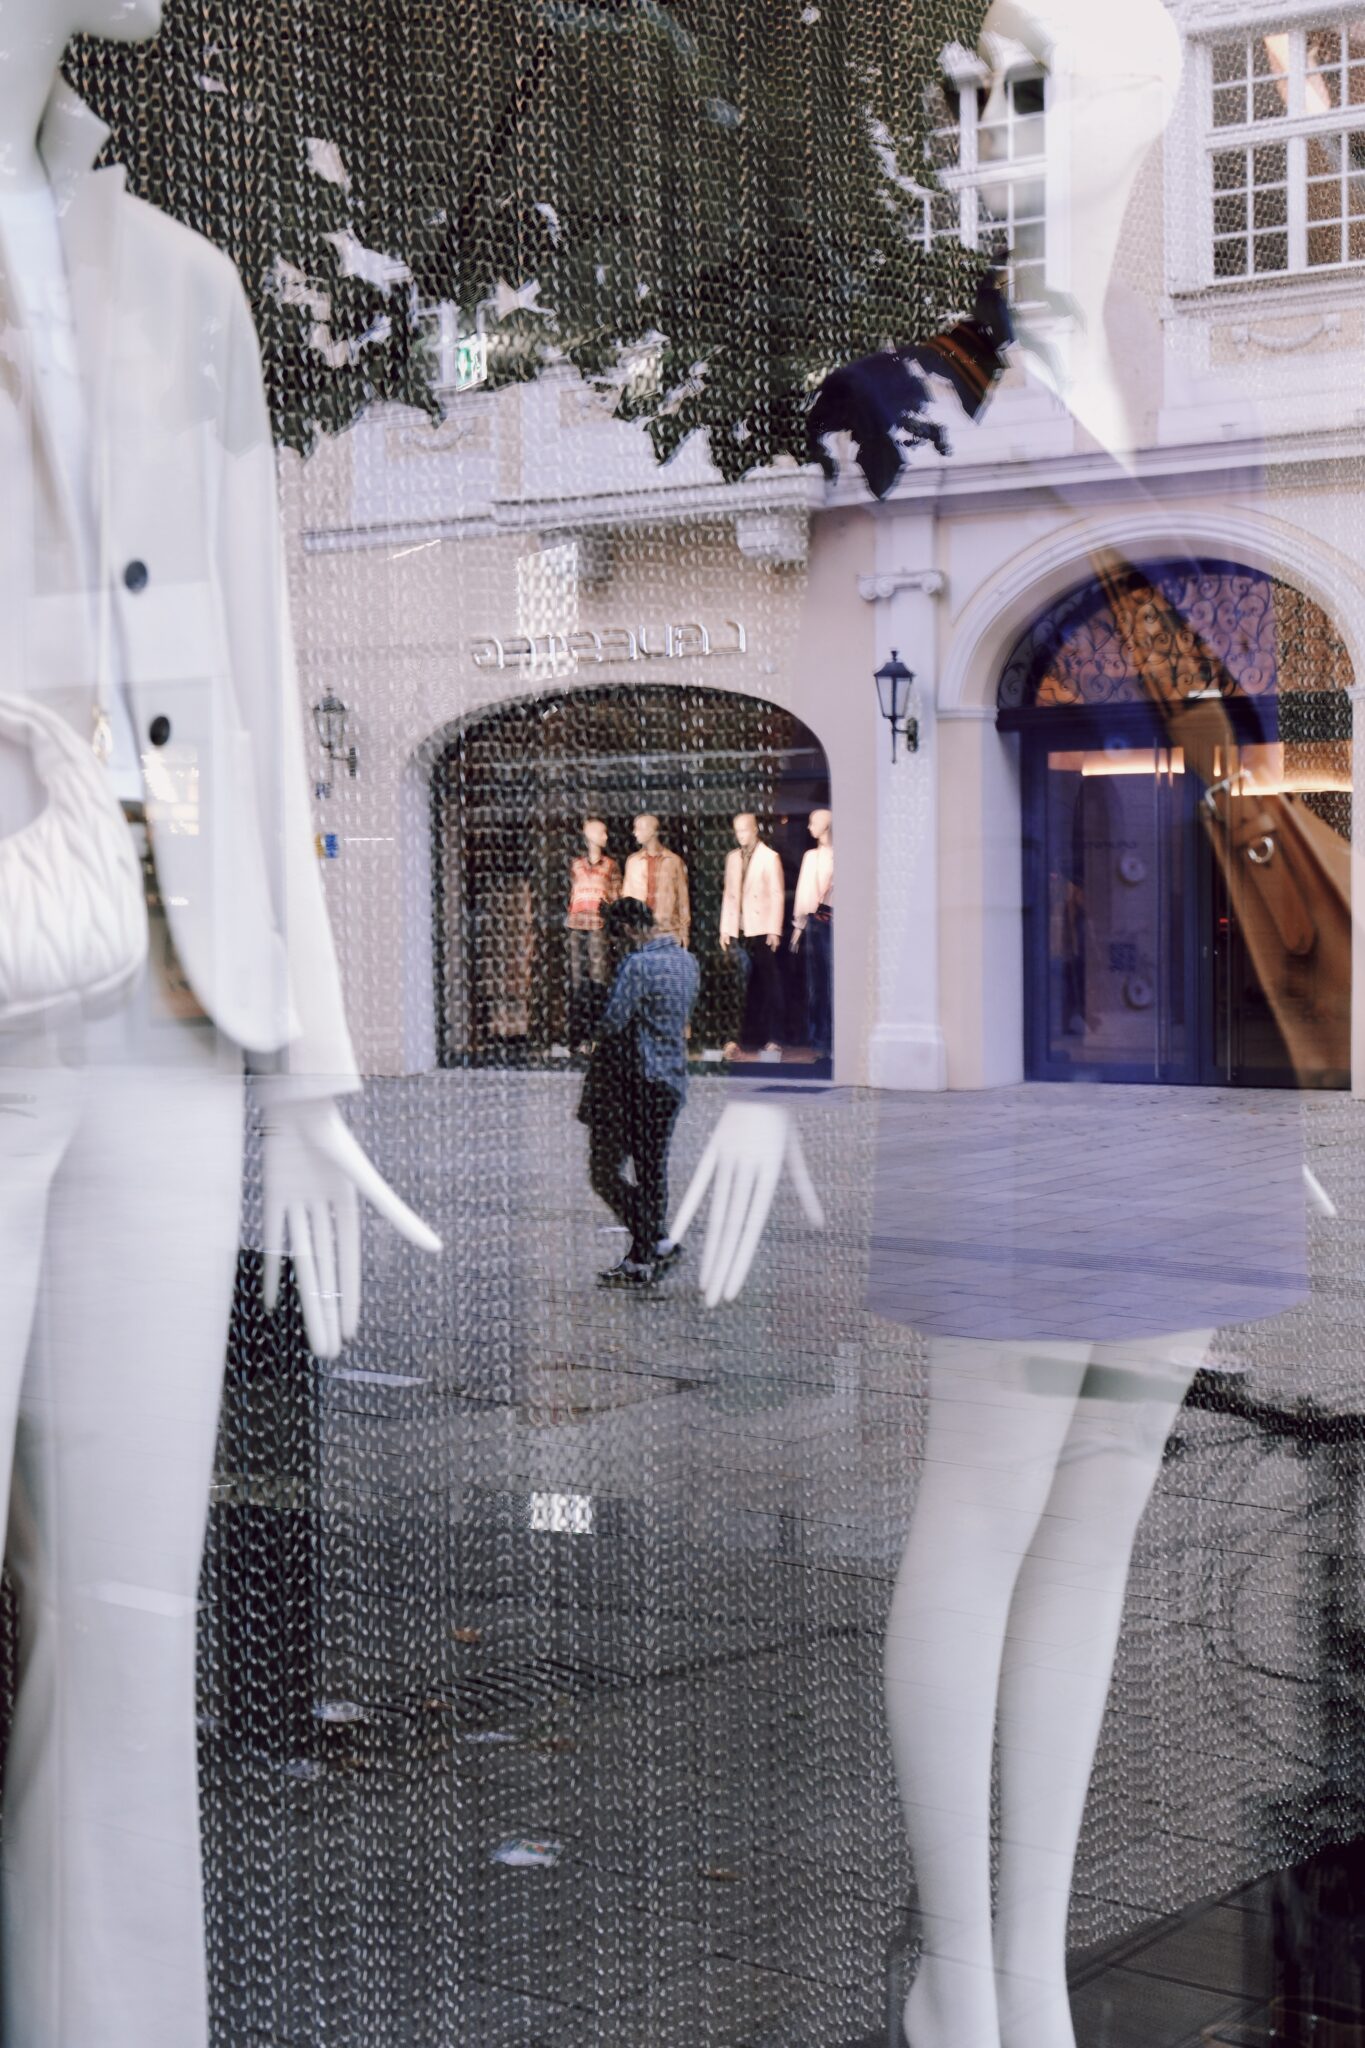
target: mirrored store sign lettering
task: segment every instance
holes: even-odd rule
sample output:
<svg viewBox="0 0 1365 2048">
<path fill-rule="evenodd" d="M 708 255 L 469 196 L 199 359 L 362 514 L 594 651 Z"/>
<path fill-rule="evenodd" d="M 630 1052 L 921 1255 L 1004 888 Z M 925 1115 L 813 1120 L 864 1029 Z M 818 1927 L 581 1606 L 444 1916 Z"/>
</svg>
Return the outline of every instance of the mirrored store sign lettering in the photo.
<svg viewBox="0 0 1365 2048">
<path fill-rule="evenodd" d="M 747 630 L 739 620 L 725 619 L 713 640 L 712 631 L 700 621 L 649 627 L 643 624 L 528 635 L 480 636 L 469 642 L 470 658 L 477 669 L 497 669 L 566 661 L 599 664 L 622 661 L 704 659 L 747 652 Z"/>
</svg>

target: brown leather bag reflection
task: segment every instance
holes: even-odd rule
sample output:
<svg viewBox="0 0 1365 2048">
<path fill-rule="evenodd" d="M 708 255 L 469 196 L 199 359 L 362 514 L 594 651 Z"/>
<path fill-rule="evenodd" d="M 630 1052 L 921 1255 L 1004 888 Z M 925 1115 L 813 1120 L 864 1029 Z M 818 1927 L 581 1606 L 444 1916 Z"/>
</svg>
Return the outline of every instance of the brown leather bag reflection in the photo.
<svg viewBox="0 0 1365 2048">
<path fill-rule="evenodd" d="M 1110 550 L 1091 557 L 1132 669 L 1161 717 L 1168 747 L 1183 750 L 1185 768 L 1202 782 L 1201 818 L 1236 909 L 1252 966 L 1301 1086 L 1321 1086 L 1324 1075 L 1348 1067 L 1352 939 L 1349 844 L 1299 797 L 1259 786 L 1236 765 L 1239 741 L 1224 699 L 1239 692 L 1235 679 L 1187 619 L 1128 560 Z"/>
</svg>

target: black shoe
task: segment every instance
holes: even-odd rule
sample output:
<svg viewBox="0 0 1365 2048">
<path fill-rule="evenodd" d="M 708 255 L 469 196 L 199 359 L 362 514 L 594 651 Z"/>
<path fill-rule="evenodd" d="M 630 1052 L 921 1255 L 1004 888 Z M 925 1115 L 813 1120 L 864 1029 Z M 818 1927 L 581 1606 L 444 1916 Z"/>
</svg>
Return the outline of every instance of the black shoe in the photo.
<svg viewBox="0 0 1365 2048">
<path fill-rule="evenodd" d="M 674 1267 L 685 1255 L 685 1246 L 681 1243 L 673 1243 L 666 1252 L 656 1253 L 653 1261 L 656 1277 L 661 1276 Z"/>
<path fill-rule="evenodd" d="M 655 1261 L 637 1262 L 626 1256 L 613 1267 L 599 1274 L 599 1285 L 618 1287 L 643 1287 L 652 1284 L 657 1276 L 657 1265 Z"/>
</svg>

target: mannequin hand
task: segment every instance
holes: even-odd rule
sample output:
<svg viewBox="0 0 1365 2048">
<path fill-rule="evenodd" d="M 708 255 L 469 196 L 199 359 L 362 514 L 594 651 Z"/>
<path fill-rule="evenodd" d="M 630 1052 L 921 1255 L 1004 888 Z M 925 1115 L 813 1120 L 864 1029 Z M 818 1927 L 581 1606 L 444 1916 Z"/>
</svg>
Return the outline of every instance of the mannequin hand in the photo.
<svg viewBox="0 0 1365 2048">
<path fill-rule="evenodd" d="M 698 1165 L 669 1233 L 676 1241 L 682 1238 L 714 1182 L 714 1188 L 699 1279 L 708 1306 L 735 1299 L 748 1275 L 785 1164 L 809 1222 L 816 1228 L 824 1227 L 823 1210 L 808 1169 L 796 1124 L 787 1108 L 772 1103 L 746 1102 L 729 1105 L 723 1112 Z"/>
<path fill-rule="evenodd" d="M 799 951 L 802 935 L 801 930 L 794 930 L 791 937 L 790 944 L 790 951 L 794 954 Z"/>
<path fill-rule="evenodd" d="M 427 1252 L 439 1252 L 442 1242 L 387 1185 L 347 1127 L 334 1101 L 322 1098 L 271 1105 L 266 1115 L 264 1137 L 265 1258 L 263 1292 L 266 1311 L 273 1314 L 278 1302 L 282 1257 L 287 1244 L 293 1260 L 310 1348 L 318 1358 L 332 1359 L 357 1328 L 361 1294 L 359 1201 L 362 1196 L 407 1240 Z"/>
<path fill-rule="evenodd" d="M 781 942 L 781 937 L 780 933 L 772 933 L 767 936 L 767 942 L 769 949 L 775 952 L 780 948 Z"/>
<path fill-rule="evenodd" d="M 719 941 L 722 952 L 726 952 L 730 949 L 732 942 L 729 936 L 722 934 Z"/>
</svg>

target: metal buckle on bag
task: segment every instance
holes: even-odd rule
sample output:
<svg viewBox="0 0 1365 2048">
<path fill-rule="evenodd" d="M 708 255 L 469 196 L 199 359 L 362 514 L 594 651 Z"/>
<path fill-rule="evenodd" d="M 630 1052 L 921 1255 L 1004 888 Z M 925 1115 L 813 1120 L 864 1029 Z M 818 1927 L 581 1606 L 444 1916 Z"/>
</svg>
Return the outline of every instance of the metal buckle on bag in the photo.
<svg viewBox="0 0 1365 2048">
<path fill-rule="evenodd" d="M 1253 794 L 1255 789 L 1254 779 L 1249 770 L 1241 769 L 1235 775 L 1222 778 L 1204 791 L 1201 801 L 1211 817 L 1228 830 L 1227 822 L 1218 811 L 1217 799 L 1223 792 L 1231 796 L 1243 793 L 1244 786 L 1249 785 Z M 1249 861 L 1259 867 L 1267 867 L 1274 858 L 1276 847 L 1273 835 L 1265 834 L 1245 849 Z"/>
<path fill-rule="evenodd" d="M 1218 810 L 1216 801 L 1220 794 L 1226 793 L 1230 795 L 1235 794 L 1235 784 L 1241 780 L 1241 770 L 1236 777 L 1228 776 L 1211 785 L 1204 791 L 1201 801 L 1211 816 L 1220 823 L 1224 822 Z"/>
</svg>

